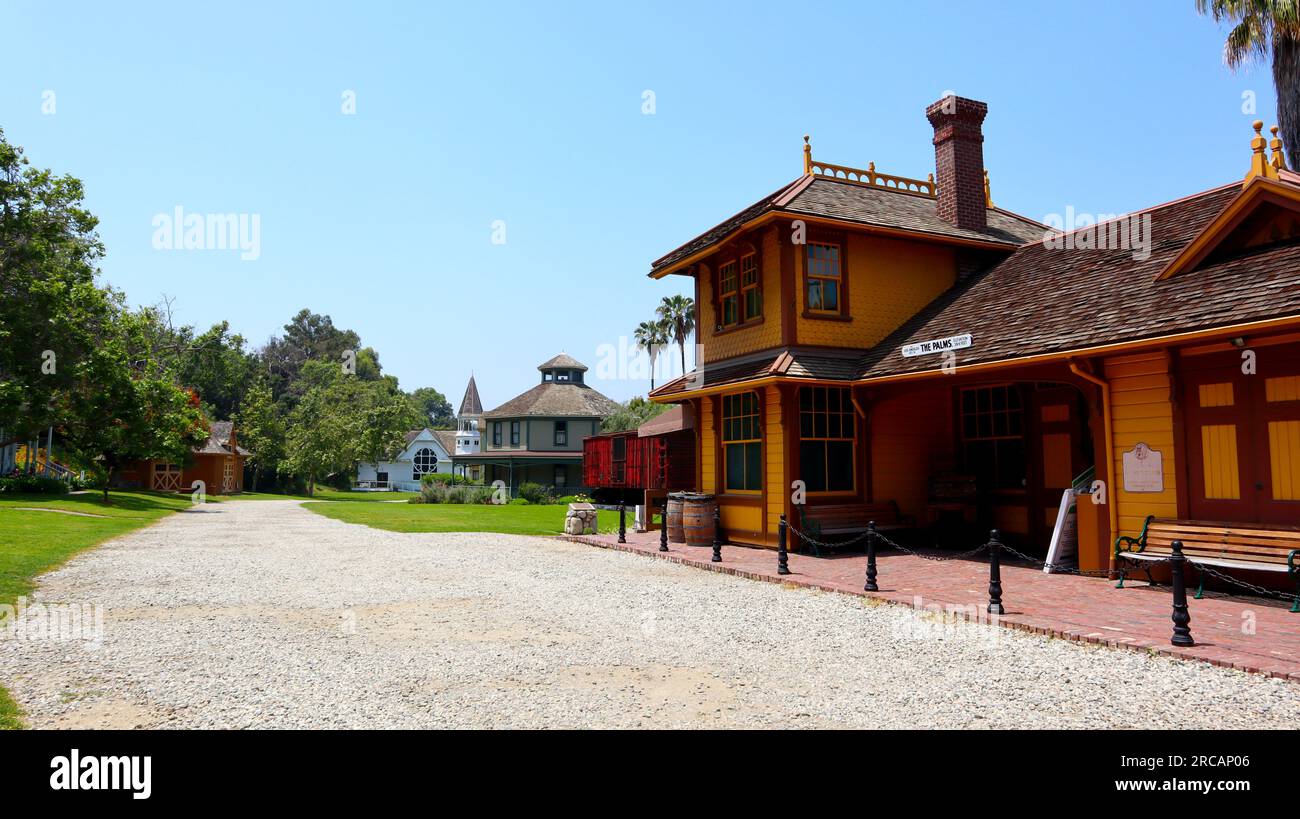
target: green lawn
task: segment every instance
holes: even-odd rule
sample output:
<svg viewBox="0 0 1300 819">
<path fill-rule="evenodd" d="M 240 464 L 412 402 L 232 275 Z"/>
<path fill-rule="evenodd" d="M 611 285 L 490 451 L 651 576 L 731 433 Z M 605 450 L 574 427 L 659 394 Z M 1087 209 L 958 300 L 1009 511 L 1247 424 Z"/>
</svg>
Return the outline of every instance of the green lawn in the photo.
<svg viewBox="0 0 1300 819">
<path fill-rule="evenodd" d="M 527 535 L 561 535 L 568 505 L 481 505 L 447 504 L 345 503 L 324 502 L 305 504 L 305 508 L 334 519 L 397 532 L 485 532 Z M 602 511 L 600 515 L 601 531 L 617 531 L 617 513 Z"/>
<path fill-rule="evenodd" d="M 11 604 L 34 589 L 36 575 L 56 567 L 86 548 L 149 524 L 190 504 L 190 495 L 170 495 L 132 491 L 112 491 L 110 505 L 103 505 L 100 492 L 61 496 L 38 494 L 0 495 L 0 604 Z M 0 729 L 21 727 L 17 706 L 0 686 Z M 87 517 L 42 511 L 28 511 L 18 507 L 75 511 L 102 517 Z"/>
</svg>

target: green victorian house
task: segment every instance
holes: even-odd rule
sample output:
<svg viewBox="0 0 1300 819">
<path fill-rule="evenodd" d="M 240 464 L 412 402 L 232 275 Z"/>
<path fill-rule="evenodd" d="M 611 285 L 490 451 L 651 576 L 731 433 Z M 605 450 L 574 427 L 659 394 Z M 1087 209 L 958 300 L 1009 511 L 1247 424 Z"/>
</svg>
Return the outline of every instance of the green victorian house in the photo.
<svg viewBox="0 0 1300 819">
<path fill-rule="evenodd" d="M 583 439 L 600 432 L 602 420 L 617 410 L 620 405 L 585 384 L 586 365 L 562 353 L 537 367 L 542 376 L 539 384 L 482 416 L 480 431 L 482 444 L 479 452 L 452 455 L 453 470 L 463 471 L 482 465 L 484 482 L 504 481 L 514 495 L 521 484 L 528 482 L 555 487 L 558 492 L 575 491 L 582 486 Z"/>
</svg>

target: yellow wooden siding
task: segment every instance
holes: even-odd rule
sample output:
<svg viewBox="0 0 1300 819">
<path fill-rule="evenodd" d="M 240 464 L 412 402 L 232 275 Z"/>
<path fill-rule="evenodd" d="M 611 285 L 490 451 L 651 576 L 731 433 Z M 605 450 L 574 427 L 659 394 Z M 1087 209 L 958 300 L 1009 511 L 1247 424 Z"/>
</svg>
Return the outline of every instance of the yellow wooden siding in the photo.
<svg viewBox="0 0 1300 819">
<path fill-rule="evenodd" d="M 712 281 L 701 281 L 700 286 L 700 322 L 698 335 L 704 346 L 703 357 L 706 362 L 719 360 L 777 346 L 780 342 L 780 312 L 782 301 L 780 294 L 780 245 L 778 227 L 772 226 L 762 232 L 761 237 L 754 237 L 761 245 L 763 320 L 751 326 L 736 329 L 714 335 L 717 320 L 717 310 L 714 300 Z"/>
<path fill-rule="evenodd" d="M 1272 484 L 1272 496 L 1274 500 L 1292 501 L 1300 500 L 1300 420 L 1269 421 L 1269 435 Z"/>
<path fill-rule="evenodd" d="M 767 386 L 765 392 L 765 439 L 763 443 L 763 455 L 765 462 L 765 489 L 767 493 L 767 532 L 776 532 L 785 507 L 784 501 L 787 493 L 789 480 L 786 476 L 786 466 L 784 454 L 784 432 L 780 389 L 774 386 Z"/>
<path fill-rule="evenodd" d="M 720 514 L 723 528 L 726 532 L 737 533 L 757 533 L 762 531 L 763 511 L 761 507 L 752 505 L 743 505 L 723 502 L 720 506 Z"/>
<path fill-rule="evenodd" d="M 1268 402 L 1300 401 L 1300 376 L 1269 377 L 1265 382 L 1266 398 Z"/>
<path fill-rule="evenodd" d="M 1141 530 L 1146 516 L 1177 517 L 1176 457 L 1174 443 L 1173 408 L 1170 399 L 1171 382 L 1166 356 L 1158 353 L 1113 357 L 1105 362 L 1105 376 L 1111 385 L 1113 485 L 1110 489 L 1109 501 L 1117 504 L 1119 534 L 1136 536 Z M 1161 453 L 1165 491 L 1158 493 L 1128 493 L 1123 490 L 1123 454 L 1140 442 Z"/>
<path fill-rule="evenodd" d="M 1199 404 L 1201 408 L 1234 406 L 1234 391 L 1232 382 L 1222 382 L 1224 383 L 1201 384 L 1198 389 L 1199 393 Z"/>
<path fill-rule="evenodd" d="M 1235 424 L 1201 425 L 1202 451 L 1205 474 L 1205 498 L 1210 499 L 1222 499 L 1235 500 L 1240 499 L 1240 484 L 1237 442 L 1237 428 Z"/>
<path fill-rule="evenodd" d="M 699 414 L 701 450 L 700 454 L 701 476 L 701 491 L 705 493 L 716 493 L 716 444 L 714 423 L 713 402 L 711 398 L 705 398 L 700 401 L 700 410 Z"/>
<path fill-rule="evenodd" d="M 950 248 L 862 235 L 848 237 L 846 274 L 848 278 L 849 310 L 851 322 L 803 318 L 805 295 L 803 276 L 804 248 L 797 248 L 795 286 L 797 333 L 799 344 L 858 347 L 870 347 L 878 342 L 955 283 L 955 255 Z"/>
</svg>

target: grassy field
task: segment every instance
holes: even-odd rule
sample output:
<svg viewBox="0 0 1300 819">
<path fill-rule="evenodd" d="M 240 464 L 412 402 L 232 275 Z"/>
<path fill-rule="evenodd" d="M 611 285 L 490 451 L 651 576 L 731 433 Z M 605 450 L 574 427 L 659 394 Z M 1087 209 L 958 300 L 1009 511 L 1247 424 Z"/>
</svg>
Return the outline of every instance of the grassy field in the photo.
<svg viewBox="0 0 1300 819">
<path fill-rule="evenodd" d="M 21 494 L 0 496 L 0 604 L 13 604 L 17 598 L 30 592 L 35 584 L 35 576 L 58 566 L 76 554 L 94 545 L 147 525 L 190 504 L 189 495 L 166 495 L 147 492 L 113 491 L 110 505 L 102 504 L 102 495 L 97 492 L 73 495 Z M 0 686 L 0 729 L 21 727 L 17 708 L 4 689 Z M 34 510 L 60 510 L 84 513 L 77 515 Z"/>
<path fill-rule="evenodd" d="M 397 532 L 485 532 L 527 535 L 557 535 L 562 532 L 567 506 L 562 504 L 552 505 L 494 505 L 366 503 L 344 503 L 325 502 L 305 504 L 305 508 L 334 519 Z M 603 511 L 600 515 L 601 531 L 617 531 L 617 514 Z"/>
</svg>

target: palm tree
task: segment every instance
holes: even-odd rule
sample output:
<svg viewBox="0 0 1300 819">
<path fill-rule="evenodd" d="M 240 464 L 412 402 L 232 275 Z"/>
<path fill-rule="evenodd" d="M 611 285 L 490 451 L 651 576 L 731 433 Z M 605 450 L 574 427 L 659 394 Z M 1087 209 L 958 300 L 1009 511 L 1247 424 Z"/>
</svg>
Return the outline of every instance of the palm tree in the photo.
<svg viewBox="0 0 1300 819">
<path fill-rule="evenodd" d="M 1266 59 L 1271 55 L 1280 132 L 1286 154 L 1295 162 L 1300 150 L 1300 0 L 1196 0 L 1197 11 L 1202 15 L 1210 14 L 1216 22 L 1227 21 L 1234 24 L 1224 44 L 1224 61 L 1228 67 L 1234 69 L 1254 59 Z"/>
<path fill-rule="evenodd" d="M 639 349 L 644 349 L 649 353 L 651 368 L 650 376 L 652 392 L 654 389 L 654 369 L 656 359 L 663 345 L 667 344 L 669 330 L 666 322 L 659 320 L 641 322 L 634 331 L 633 336 Z"/>
<path fill-rule="evenodd" d="M 665 296 L 655 312 L 668 327 L 672 340 L 679 345 L 681 355 L 682 373 L 686 373 L 685 342 L 696 327 L 694 302 L 692 298 L 680 295 Z"/>
</svg>

